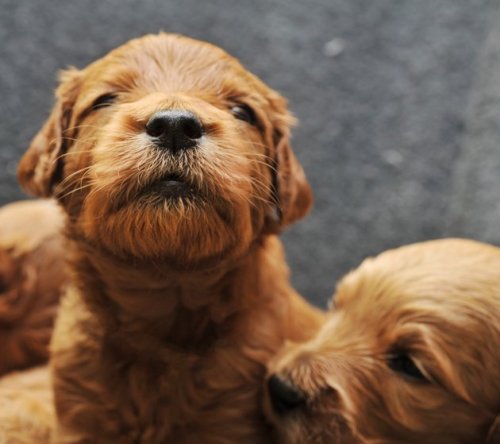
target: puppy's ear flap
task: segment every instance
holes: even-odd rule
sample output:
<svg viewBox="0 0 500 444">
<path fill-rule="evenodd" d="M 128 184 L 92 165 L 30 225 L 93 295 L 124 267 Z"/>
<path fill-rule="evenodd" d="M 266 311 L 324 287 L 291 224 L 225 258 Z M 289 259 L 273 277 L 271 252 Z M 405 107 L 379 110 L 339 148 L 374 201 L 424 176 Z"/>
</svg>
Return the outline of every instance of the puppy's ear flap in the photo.
<svg viewBox="0 0 500 444">
<path fill-rule="evenodd" d="M 61 155 L 65 153 L 68 148 L 69 140 L 67 132 L 72 118 L 73 107 L 79 92 L 81 83 L 81 74 L 78 70 L 71 68 L 60 73 L 60 85 L 56 92 L 56 103 L 47 121 L 33 139 L 29 148 L 20 161 L 17 172 L 18 180 L 25 191 L 30 194 L 41 197 L 48 197 L 52 195 L 54 188 L 61 179 L 62 171 L 62 164 Z"/>
<path fill-rule="evenodd" d="M 312 191 L 306 177 L 303 169 L 292 150 L 290 143 L 290 125 L 294 120 L 287 112 L 279 123 L 275 125 L 273 137 L 274 151 L 273 191 L 271 205 L 266 216 L 266 223 L 267 231 L 276 233 L 286 226 L 305 216 L 311 208 L 313 201 Z"/>
</svg>

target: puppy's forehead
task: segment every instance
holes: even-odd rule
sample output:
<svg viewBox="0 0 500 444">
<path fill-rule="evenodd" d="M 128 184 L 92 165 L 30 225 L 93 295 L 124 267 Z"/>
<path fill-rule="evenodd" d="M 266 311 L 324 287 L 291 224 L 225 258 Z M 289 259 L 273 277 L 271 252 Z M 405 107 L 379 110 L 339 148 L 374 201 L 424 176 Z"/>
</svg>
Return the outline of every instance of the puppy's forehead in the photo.
<svg viewBox="0 0 500 444">
<path fill-rule="evenodd" d="M 345 313 L 361 325 L 384 326 L 397 325 L 429 325 L 433 329 L 454 334 L 456 328 L 474 328 L 480 330 L 486 330 L 500 321 L 500 250 L 489 246 L 471 241 L 455 240 L 444 240 L 416 244 L 387 252 L 366 261 L 356 270 L 348 275 L 339 285 L 336 297 L 336 303 L 339 308 L 345 308 Z"/>
<path fill-rule="evenodd" d="M 208 92 L 218 96 L 265 95 L 271 91 L 262 82 L 249 72 L 234 58 L 221 49 L 208 43 L 173 34 L 161 33 L 157 35 L 148 35 L 128 42 L 87 67 L 85 71 L 85 88 L 105 87 L 126 92 L 136 90 L 146 92 Z"/>
</svg>

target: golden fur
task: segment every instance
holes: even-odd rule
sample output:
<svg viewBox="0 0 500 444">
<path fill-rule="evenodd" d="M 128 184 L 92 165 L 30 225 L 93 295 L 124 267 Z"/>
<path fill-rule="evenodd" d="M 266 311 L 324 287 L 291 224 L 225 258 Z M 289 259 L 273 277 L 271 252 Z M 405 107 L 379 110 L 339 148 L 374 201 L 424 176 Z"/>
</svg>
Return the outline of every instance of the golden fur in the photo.
<svg viewBox="0 0 500 444">
<path fill-rule="evenodd" d="M 500 443 L 500 249 L 476 242 L 463 240 L 440 240 L 411 245 L 383 253 L 375 258 L 364 261 L 358 269 L 348 274 L 339 284 L 330 316 L 315 338 L 303 344 L 286 346 L 269 365 L 269 373 L 277 376 L 302 394 L 306 403 L 277 415 L 266 398 L 266 410 L 282 443 L 328 443 L 485 444 Z"/>
<path fill-rule="evenodd" d="M 0 444 L 42 444 L 50 441 L 50 432 L 53 427 L 54 416 L 53 407 L 53 397 L 50 383 L 48 367 L 45 366 L 7 375 L 0 379 Z"/>
<path fill-rule="evenodd" d="M 59 298 L 62 293 L 67 277 L 65 272 L 62 235 L 63 214 L 54 202 L 45 200 L 12 203 L 0 208 L 0 375 L 16 369 L 26 368 L 45 362 L 48 358 L 48 348 Z"/>
<path fill-rule="evenodd" d="M 54 443 L 270 443 L 268 431 L 259 406 L 266 363 L 287 338 L 296 341 L 311 337 L 322 320 L 322 314 L 307 304 L 291 287 L 280 241 L 276 235 L 283 227 L 304 216 L 311 205 L 311 194 L 305 176 L 289 145 L 289 128 L 293 120 L 283 99 L 222 50 L 207 43 L 164 33 L 133 40 L 82 70 L 71 69 L 62 74 L 55 108 L 19 165 L 19 180 L 26 190 L 38 196 L 55 196 L 69 217 L 65 228 L 73 283 L 63 299 L 51 347 L 51 359 L 57 420 Z M 146 123 L 156 111 L 173 109 L 189 110 L 200 119 L 205 131 L 196 148 L 174 154 L 159 150 L 145 132 Z M 188 196 L 163 195 L 154 188 L 174 172 L 190 190 Z M 243 121 L 233 114 L 236 105 L 253 108 L 255 123 Z"/>
</svg>

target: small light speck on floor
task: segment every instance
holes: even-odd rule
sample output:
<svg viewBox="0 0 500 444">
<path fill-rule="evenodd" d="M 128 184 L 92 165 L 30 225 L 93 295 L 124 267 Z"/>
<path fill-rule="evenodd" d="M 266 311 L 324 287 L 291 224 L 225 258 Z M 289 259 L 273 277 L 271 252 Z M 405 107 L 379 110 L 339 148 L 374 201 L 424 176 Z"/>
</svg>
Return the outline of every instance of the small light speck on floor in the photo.
<svg viewBox="0 0 500 444">
<path fill-rule="evenodd" d="M 399 151 L 395 150 L 386 150 L 381 153 L 381 155 L 385 163 L 396 167 L 400 165 L 403 161 L 404 160 L 403 156 Z"/>
<path fill-rule="evenodd" d="M 323 49 L 323 54 L 327 57 L 331 57 L 331 58 L 339 56 L 344 50 L 345 48 L 345 42 L 343 39 L 339 38 L 334 38 L 324 44 Z"/>
</svg>

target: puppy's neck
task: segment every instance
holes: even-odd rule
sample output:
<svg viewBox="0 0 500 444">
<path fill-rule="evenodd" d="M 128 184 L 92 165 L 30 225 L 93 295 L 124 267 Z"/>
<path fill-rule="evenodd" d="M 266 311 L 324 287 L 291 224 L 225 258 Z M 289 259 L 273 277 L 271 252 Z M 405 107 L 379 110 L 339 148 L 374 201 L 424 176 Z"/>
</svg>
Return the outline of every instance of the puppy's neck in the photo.
<svg viewBox="0 0 500 444">
<path fill-rule="evenodd" d="M 223 261 L 211 267 L 197 270 L 182 271 L 161 263 L 136 263 L 120 260 L 90 246 L 73 241 L 75 257 L 73 264 L 76 284 L 83 299 L 101 322 L 106 334 L 117 337 L 122 345 L 131 341 L 140 342 L 141 336 L 148 335 L 148 344 L 152 338 L 183 348 L 205 349 L 214 340 L 227 332 L 239 317 L 258 306 L 265 307 L 276 295 L 289 292 L 288 269 L 285 262 L 281 243 L 276 236 L 269 236 L 254 244 L 242 257 L 228 261 Z"/>
</svg>

